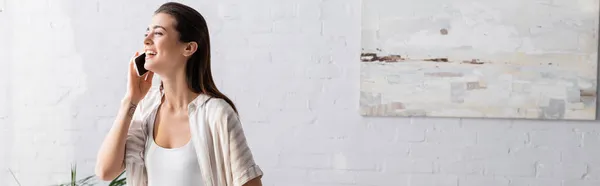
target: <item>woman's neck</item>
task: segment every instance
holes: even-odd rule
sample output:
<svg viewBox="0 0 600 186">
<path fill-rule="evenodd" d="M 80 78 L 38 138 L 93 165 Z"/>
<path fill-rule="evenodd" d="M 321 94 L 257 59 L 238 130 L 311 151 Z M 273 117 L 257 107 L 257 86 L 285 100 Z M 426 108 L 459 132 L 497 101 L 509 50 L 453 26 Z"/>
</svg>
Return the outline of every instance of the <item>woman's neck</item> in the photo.
<svg viewBox="0 0 600 186">
<path fill-rule="evenodd" d="M 186 80 L 185 75 L 179 75 L 177 76 L 161 78 L 163 83 L 164 99 L 163 106 L 167 107 L 167 108 L 175 110 L 187 110 L 188 104 L 196 98 L 199 94 L 192 92 L 188 86 Z"/>
</svg>

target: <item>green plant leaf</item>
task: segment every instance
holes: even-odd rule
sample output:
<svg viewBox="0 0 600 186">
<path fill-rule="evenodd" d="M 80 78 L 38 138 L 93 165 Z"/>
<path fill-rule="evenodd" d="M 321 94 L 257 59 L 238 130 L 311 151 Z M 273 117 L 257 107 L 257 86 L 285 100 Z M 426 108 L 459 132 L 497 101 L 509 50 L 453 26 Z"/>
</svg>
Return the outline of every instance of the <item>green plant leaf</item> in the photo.
<svg viewBox="0 0 600 186">
<path fill-rule="evenodd" d="M 85 178 L 78 180 L 77 179 L 77 170 L 76 165 L 72 165 L 70 174 L 71 178 L 69 183 L 65 183 L 56 185 L 57 186 L 93 186 L 94 184 L 94 180 L 95 176 L 94 175 L 85 177 Z"/>
<path fill-rule="evenodd" d="M 123 176 L 125 172 L 124 171 L 122 172 L 114 179 L 109 183 L 109 186 L 122 186 L 126 185 L 126 178 L 121 178 L 121 176 Z"/>
<path fill-rule="evenodd" d="M 93 178 L 96 178 L 95 175 L 88 176 L 82 179 L 78 180 L 77 179 L 77 171 L 76 164 L 72 164 L 71 168 L 70 177 L 71 178 L 69 183 L 57 184 L 52 186 L 93 186 L 97 183 L 94 182 L 97 181 Z M 114 179 L 109 183 L 109 186 L 126 186 L 126 179 L 127 178 L 121 177 L 125 175 L 125 171 L 123 171 Z M 14 175 L 14 173 L 13 172 L 13 176 L 17 182 L 18 184 L 18 181 Z M 10 170 L 12 174 L 12 170 L 8 169 Z"/>
<path fill-rule="evenodd" d="M 71 174 L 71 186 L 76 186 L 76 164 L 74 164 L 72 165 Z"/>
<path fill-rule="evenodd" d="M 78 183 L 83 185 L 90 184 L 92 183 L 89 183 L 93 181 L 92 179 L 96 177 L 94 176 L 89 176 L 85 178 L 78 181 Z"/>
</svg>

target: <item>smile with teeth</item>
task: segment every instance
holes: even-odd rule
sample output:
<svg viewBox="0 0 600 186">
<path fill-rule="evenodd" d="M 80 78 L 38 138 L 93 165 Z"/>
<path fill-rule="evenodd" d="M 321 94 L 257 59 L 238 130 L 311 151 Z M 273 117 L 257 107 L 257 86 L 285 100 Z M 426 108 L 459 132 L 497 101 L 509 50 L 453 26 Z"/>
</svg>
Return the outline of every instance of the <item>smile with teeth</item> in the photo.
<svg viewBox="0 0 600 186">
<path fill-rule="evenodd" d="M 156 52 L 150 51 L 146 51 L 146 55 L 156 55 Z"/>
</svg>

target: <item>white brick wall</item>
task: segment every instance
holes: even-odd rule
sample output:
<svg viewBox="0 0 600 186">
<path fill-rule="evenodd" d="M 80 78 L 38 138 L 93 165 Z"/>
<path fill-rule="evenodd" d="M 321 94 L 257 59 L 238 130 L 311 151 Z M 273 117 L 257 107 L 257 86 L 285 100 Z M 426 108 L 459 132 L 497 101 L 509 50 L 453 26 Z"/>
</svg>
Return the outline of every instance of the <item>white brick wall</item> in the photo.
<svg viewBox="0 0 600 186">
<path fill-rule="evenodd" d="M 240 0 L 216 1 L 191 1 L 186 1 L 205 15 L 210 25 L 213 46 L 215 75 L 220 88 L 233 98 L 239 107 L 248 139 L 256 158 L 265 171 L 264 183 L 268 186 L 339 186 L 346 185 L 369 186 L 405 185 L 494 186 L 579 186 L 600 184 L 600 125 L 596 122 L 509 120 L 394 118 L 363 118 L 358 115 L 358 88 L 360 41 L 360 19 L 361 5 L 359 0 L 246 1 Z M 140 46 L 142 35 L 154 9 L 164 1 L 144 1 L 6 0 L 0 0 L 0 126 L 0 185 L 16 185 L 6 168 L 14 170 L 22 185 L 49 185 L 68 180 L 70 162 L 78 162 L 81 177 L 91 174 L 98 146 L 110 126 L 125 87 L 126 62 Z"/>
</svg>

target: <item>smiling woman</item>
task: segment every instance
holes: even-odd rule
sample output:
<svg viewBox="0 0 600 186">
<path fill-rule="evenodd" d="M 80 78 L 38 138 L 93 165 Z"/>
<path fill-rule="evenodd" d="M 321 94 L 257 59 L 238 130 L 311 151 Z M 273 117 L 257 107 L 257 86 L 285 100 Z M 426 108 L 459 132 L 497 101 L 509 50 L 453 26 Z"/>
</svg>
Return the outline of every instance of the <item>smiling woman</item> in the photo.
<svg viewBox="0 0 600 186">
<path fill-rule="evenodd" d="M 116 119 L 112 127 L 99 150 L 96 173 L 101 179 L 110 180 L 117 176 L 121 171 L 126 170 L 128 185 L 134 186 L 147 185 L 156 185 L 261 186 L 262 170 L 255 163 L 244 134 L 235 106 L 232 101 L 217 89 L 211 74 L 210 42 L 206 22 L 202 15 L 192 8 L 182 4 L 172 2 L 161 5 L 155 13 L 144 37 L 145 68 L 148 72 L 140 76 L 135 72 L 133 59 L 130 63 L 127 91 Z M 151 89 L 152 78 L 155 73 L 160 75 L 162 81 L 159 89 Z"/>
</svg>

